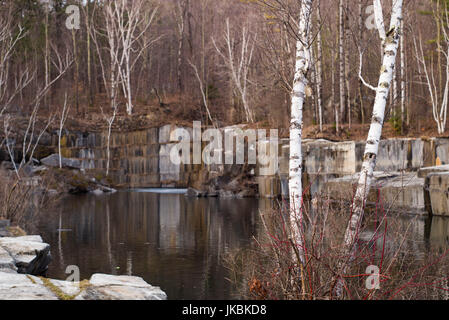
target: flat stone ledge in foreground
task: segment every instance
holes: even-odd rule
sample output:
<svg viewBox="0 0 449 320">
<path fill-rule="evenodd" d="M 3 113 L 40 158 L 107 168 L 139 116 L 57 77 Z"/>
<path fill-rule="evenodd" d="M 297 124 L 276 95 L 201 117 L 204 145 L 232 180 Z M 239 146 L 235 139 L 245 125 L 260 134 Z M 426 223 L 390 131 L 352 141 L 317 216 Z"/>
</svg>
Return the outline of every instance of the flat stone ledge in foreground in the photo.
<svg viewBox="0 0 449 320">
<path fill-rule="evenodd" d="M 145 282 L 142 278 L 133 276 L 118 276 L 103 274 L 94 274 L 88 282 L 80 285 L 79 283 L 49 279 L 45 279 L 29 275 L 6 272 L 0 271 L 0 300 L 167 300 L 167 295 L 159 287 L 155 287 Z"/>
</svg>

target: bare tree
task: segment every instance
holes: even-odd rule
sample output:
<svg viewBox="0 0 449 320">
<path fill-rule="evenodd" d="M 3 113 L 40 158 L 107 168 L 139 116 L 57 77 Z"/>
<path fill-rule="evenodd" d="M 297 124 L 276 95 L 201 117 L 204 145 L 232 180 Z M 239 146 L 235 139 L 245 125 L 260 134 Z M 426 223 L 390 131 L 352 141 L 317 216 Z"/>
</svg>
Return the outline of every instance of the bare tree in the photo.
<svg viewBox="0 0 449 320">
<path fill-rule="evenodd" d="M 290 219 L 292 231 L 292 239 L 299 262 L 304 265 L 305 261 L 303 249 L 303 233 L 302 226 L 303 222 L 302 205 L 302 147 L 303 107 L 306 96 L 307 78 L 311 61 L 311 54 L 310 50 L 311 46 L 311 36 L 310 36 L 312 20 L 312 0 L 303 0 L 301 6 L 298 36 L 296 47 L 296 62 L 291 101 L 290 149 L 289 170 L 289 183 Z"/>
<path fill-rule="evenodd" d="M 61 146 L 61 142 L 63 131 L 64 126 L 68 116 L 68 114 L 70 110 L 70 105 L 67 104 L 67 94 L 65 94 L 64 101 L 63 109 L 61 114 L 60 117 L 58 135 L 58 145 L 59 163 L 59 167 L 62 168 L 62 161 Z"/>
<path fill-rule="evenodd" d="M 212 118 L 208 105 L 208 100 L 205 93 L 205 89 L 197 68 L 190 60 L 189 63 L 192 68 L 194 72 L 199 85 L 199 89 L 200 89 L 203 101 L 204 106 L 206 110 L 208 117 L 214 127 L 216 127 L 216 126 Z"/>
<path fill-rule="evenodd" d="M 110 168 L 110 156 L 111 158 L 110 151 L 110 144 L 112 129 L 112 127 L 114 123 L 117 116 L 118 110 L 118 106 L 119 105 L 115 104 L 111 114 L 108 115 L 108 114 L 104 112 L 103 108 L 100 106 L 101 112 L 103 117 L 106 122 L 108 127 L 107 132 L 107 143 L 106 150 L 107 154 L 106 171 L 106 176 L 110 175 L 109 174 Z"/>
<path fill-rule="evenodd" d="M 444 46 L 439 44 L 437 50 L 446 57 L 446 65 L 444 69 L 445 70 L 446 80 L 444 90 L 439 90 L 439 87 L 435 80 L 435 72 L 431 63 L 427 63 L 422 41 L 422 37 L 420 34 L 418 41 L 417 45 L 416 36 L 414 40 L 415 46 L 415 55 L 418 62 L 423 69 L 425 81 L 430 97 L 430 101 L 432 106 L 432 112 L 434 120 L 437 124 L 438 133 L 442 135 L 445 131 L 447 118 L 447 111 L 449 99 L 449 37 L 446 28 L 442 27 L 441 29 L 444 37 Z M 444 17 L 440 17 L 442 25 L 449 23 L 448 14 Z"/>
<path fill-rule="evenodd" d="M 12 91 L 9 87 L 11 57 L 18 42 L 26 36 L 26 33 L 23 27 L 19 25 L 17 31 L 14 30 L 13 18 L 10 13 L 4 18 L 0 18 L 0 117 L 5 112 L 14 100 L 17 95 L 27 86 L 30 84 L 33 78 L 33 74 L 28 67 L 17 77 L 18 81 L 17 80 Z"/>
<path fill-rule="evenodd" d="M 384 28 L 382 8 L 379 0 L 374 0 L 374 4 L 376 15 L 377 26 L 384 45 L 384 55 L 383 64 L 381 68 L 378 84 L 376 88 L 369 86 L 370 88 L 375 90 L 376 94 L 371 125 L 366 144 L 362 167 L 359 178 L 356 191 L 352 205 L 351 217 L 345 235 L 345 247 L 352 248 L 357 236 L 363 216 L 365 203 L 370 189 L 373 178 L 373 174 L 376 162 L 384 120 L 386 103 L 393 76 L 393 71 L 396 59 L 401 33 L 402 8 L 403 0 L 394 0 L 393 5 L 389 30 L 386 32 Z M 361 77 L 362 81 L 367 82 Z"/>
<path fill-rule="evenodd" d="M 116 1 L 106 1 L 104 8 L 104 16 L 106 24 L 106 33 L 109 45 L 111 64 L 111 70 L 115 70 L 111 74 L 111 81 L 116 87 L 119 78 L 126 101 L 126 110 L 129 116 L 133 110 L 133 105 L 131 79 L 132 71 L 145 50 L 161 37 L 156 37 L 149 39 L 143 36 L 149 29 L 157 12 L 157 7 L 151 10 L 150 18 L 146 20 L 144 12 L 147 8 L 145 0 L 118 0 Z M 115 87 L 111 94 L 115 94 Z M 142 45 L 141 40 L 146 40 Z M 111 100 L 116 99 L 111 95 Z"/>
<path fill-rule="evenodd" d="M 229 71 L 233 84 L 238 91 L 244 108 L 247 122 L 254 122 L 253 110 L 251 108 L 249 104 L 248 89 L 248 81 L 250 66 L 252 61 L 256 36 L 252 37 L 247 26 L 243 26 L 240 40 L 239 38 L 240 46 L 240 54 L 234 53 L 236 45 L 236 40 L 232 35 L 230 30 L 229 17 L 226 20 L 226 27 L 223 38 L 224 38 L 226 49 L 225 54 L 217 45 L 214 39 L 212 39 L 215 48 L 224 61 Z"/>
<path fill-rule="evenodd" d="M 316 76 L 317 74 L 316 83 L 316 90 L 318 110 L 318 115 L 320 131 L 321 133 L 323 130 L 323 112 L 322 101 L 323 97 L 322 88 L 323 79 L 322 74 L 322 60 L 323 56 L 322 51 L 322 39 L 321 30 L 322 26 L 321 13 L 321 1 L 319 0 L 317 5 L 316 14 L 317 19 L 316 24 L 319 29 L 317 32 L 317 47 L 316 70 Z"/>
<path fill-rule="evenodd" d="M 186 23 L 187 14 L 189 6 L 189 0 L 177 0 L 176 5 L 175 13 L 175 17 L 177 24 L 178 45 L 177 60 L 177 74 L 178 88 L 181 92 L 183 91 L 182 74 L 182 53 L 184 41 L 184 38 Z"/>
<path fill-rule="evenodd" d="M 339 68 L 340 102 L 340 119 L 341 123 L 344 123 L 344 115 L 346 103 L 345 98 L 345 49 L 344 51 L 345 46 L 344 19 L 344 0 L 339 0 L 339 33 L 338 31 L 339 37 Z"/>
</svg>

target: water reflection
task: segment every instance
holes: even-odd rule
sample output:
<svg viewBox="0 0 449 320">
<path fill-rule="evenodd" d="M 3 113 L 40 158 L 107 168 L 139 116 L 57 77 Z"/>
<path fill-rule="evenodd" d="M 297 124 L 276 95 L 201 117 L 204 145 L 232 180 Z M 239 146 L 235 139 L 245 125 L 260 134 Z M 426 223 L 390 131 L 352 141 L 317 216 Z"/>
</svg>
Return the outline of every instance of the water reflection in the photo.
<svg viewBox="0 0 449 320">
<path fill-rule="evenodd" d="M 209 199 L 189 199 L 180 194 L 160 194 L 137 192 L 120 192 L 112 195 L 99 196 L 71 196 L 66 199 L 57 214 L 49 214 L 39 231 L 52 248 L 53 261 L 50 266 L 49 276 L 62 279 L 66 278 L 64 272 L 67 265 L 73 264 L 79 266 L 82 278 L 89 278 L 92 273 L 132 274 L 141 276 L 150 283 L 159 286 L 166 291 L 170 299 L 226 299 L 234 297 L 230 283 L 226 280 L 227 271 L 222 265 L 222 256 L 230 250 L 244 247 L 249 245 L 258 225 L 258 200 L 254 199 L 229 200 Z"/>
<path fill-rule="evenodd" d="M 54 259 L 50 266 L 49 277 L 66 279 L 65 270 L 68 265 L 79 265 L 82 278 L 88 278 L 94 273 L 98 272 L 125 275 L 137 275 L 143 277 L 149 283 L 160 286 L 168 295 L 169 299 L 226 299 L 235 298 L 232 286 L 226 279 L 228 272 L 223 266 L 222 259 L 226 253 L 233 249 L 249 247 L 253 236 L 260 232 L 259 211 L 270 210 L 273 205 L 272 201 L 260 199 L 190 199 L 181 194 L 151 193 L 134 191 L 102 196 L 69 196 L 57 212 L 48 214 L 38 231 L 51 246 Z M 404 216 L 400 218 L 388 218 L 401 225 L 400 230 L 408 230 L 411 239 L 404 244 L 413 252 L 416 259 L 423 259 L 429 252 L 442 254 L 449 249 L 449 219 L 436 217 L 430 218 Z M 387 235 L 393 246 L 401 246 L 401 231 Z"/>
</svg>

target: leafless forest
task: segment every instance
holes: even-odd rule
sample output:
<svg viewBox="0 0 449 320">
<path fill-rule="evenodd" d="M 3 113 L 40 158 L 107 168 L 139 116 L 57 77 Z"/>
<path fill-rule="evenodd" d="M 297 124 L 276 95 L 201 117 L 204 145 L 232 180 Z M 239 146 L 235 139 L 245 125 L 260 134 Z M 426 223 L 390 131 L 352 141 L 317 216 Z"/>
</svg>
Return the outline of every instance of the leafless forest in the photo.
<svg viewBox="0 0 449 320">
<path fill-rule="evenodd" d="M 290 98 L 295 58 L 295 45 L 300 1 L 263 0 L 257 1 L 221 0 L 53 1 L 49 6 L 43 1 L 1 1 L 0 68 L 0 111 L 2 116 L 60 118 L 63 113 L 70 119 L 85 120 L 99 119 L 105 126 L 117 116 L 130 117 L 144 116 L 145 121 L 156 121 L 164 117 L 171 120 L 199 120 L 224 124 L 247 122 L 287 129 L 290 116 Z M 304 116 L 305 125 L 316 134 L 322 131 L 339 136 L 344 132 L 353 132 L 369 123 L 375 93 L 364 85 L 359 77 L 360 69 L 366 82 L 375 83 L 381 64 L 382 46 L 375 26 L 371 0 L 349 0 L 333 1 L 313 1 L 313 50 Z M 392 134 L 416 134 L 423 131 L 444 134 L 447 103 L 448 45 L 445 0 L 405 1 L 402 39 L 386 116 Z M 66 10 L 70 4 L 79 8 L 79 22 L 75 11 Z M 390 10 L 385 9 L 387 21 Z"/>
</svg>

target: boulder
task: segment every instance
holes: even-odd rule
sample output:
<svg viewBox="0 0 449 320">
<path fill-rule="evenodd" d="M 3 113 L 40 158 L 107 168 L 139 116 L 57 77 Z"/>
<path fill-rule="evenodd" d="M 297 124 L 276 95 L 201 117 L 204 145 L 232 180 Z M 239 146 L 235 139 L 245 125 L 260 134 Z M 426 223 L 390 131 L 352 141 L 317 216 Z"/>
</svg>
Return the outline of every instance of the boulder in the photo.
<svg viewBox="0 0 449 320">
<path fill-rule="evenodd" d="M 375 204 L 378 200 L 378 193 L 379 189 L 385 207 L 390 207 L 397 210 L 404 210 L 408 213 L 421 214 L 426 214 L 425 208 L 424 179 L 418 177 L 416 173 L 404 173 L 394 172 L 390 173 L 380 172 L 374 172 L 374 179 L 367 200 L 368 204 Z M 325 184 L 328 194 L 334 199 L 340 199 L 352 201 L 356 185 L 358 181 L 359 174 L 354 175 L 346 176 L 339 178 L 329 180 Z"/>
<path fill-rule="evenodd" d="M 206 196 L 206 192 L 197 190 L 197 189 L 192 188 L 188 188 L 186 193 L 185 194 L 186 197 L 202 197 Z"/>
<path fill-rule="evenodd" d="M 449 172 L 449 165 L 439 165 L 441 166 L 436 166 L 420 168 L 418 171 L 418 177 L 422 178 L 426 178 L 430 173 L 447 172 Z"/>
<path fill-rule="evenodd" d="M 81 169 L 82 165 L 80 160 L 67 158 L 62 157 L 61 162 L 62 163 L 62 167 L 76 169 Z M 41 159 L 41 163 L 46 166 L 51 167 L 59 167 L 59 155 L 57 154 L 53 154 L 43 159 Z"/>
<path fill-rule="evenodd" d="M 48 288 L 44 286 L 39 278 L 26 275 L 22 274 L 16 274 L 8 272 L 0 272 L 0 300 L 58 300 L 57 296 Z"/>
<path fill-rule="evenodd" d="M 158 287 L 152 286 L 139 277 L 129 276 L 117 276 L 102 274 L 94 274 L 89 281 L 83 281 L 82 283 L 40 278 L 33 276 L 14 273 L 0 269 L 0 300 L 105 300 L 167 300 L 167 295 Z"/>
<path fill-rule="evenodd" d="M 93 274 L 89 281 L 89 286 L 80 295 L 76 297 L 76 300 L 166 300 L 168 295 L 159 288 L 152 286 L 139 277 L 131 276 L 119 276 L 103 274 Z"/>
<path fill-rule="evenodd" d="M 41 236 L 24 236 L 22 237 L 8 237 L 0 238 L 0 248 L 7 252 L 13 260 L 13 261 L 18 273 L 21 273 L 35 275 L 45 275 L 48 268 L 48 264 L 51 262 L 50 245 L 43 242 Z"/>
<path fill-rule="evenodd" d="M 449 172 L 437 172 L 435 173 L 430 173 L 427 177 L 425 181 L 426 198 L 426 207 L 430 214 L 438 216 L 449 216 L 449 196 L 448 192 L 449 188 Z"/>
<path fill-rule="evenodd" d="M 6 250 L 0 247 L 0 270 L 6 269 L 10 269 L 14 271 L 17 271 L 17 269 L 15 265 L 14 260 Z"/>
</svg>

